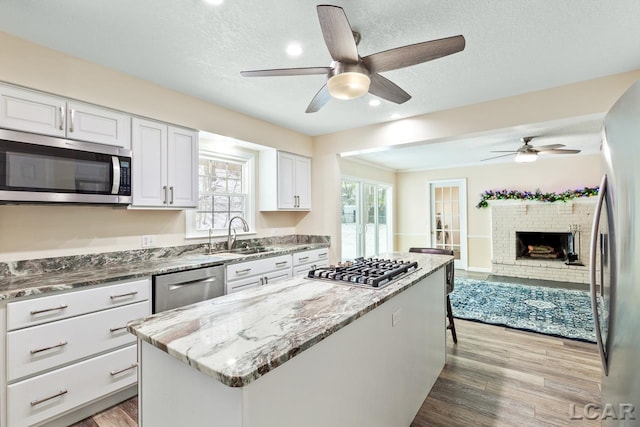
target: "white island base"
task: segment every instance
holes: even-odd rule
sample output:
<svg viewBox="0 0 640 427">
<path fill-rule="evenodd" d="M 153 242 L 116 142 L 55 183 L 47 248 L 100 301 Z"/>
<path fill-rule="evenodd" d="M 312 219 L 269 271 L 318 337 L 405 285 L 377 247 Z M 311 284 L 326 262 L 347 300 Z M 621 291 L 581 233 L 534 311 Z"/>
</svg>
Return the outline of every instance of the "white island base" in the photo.
<svg viewBox="0 0 640 427">
<path fill-rule="evenodd" d="M 445 322 L 444 269 L 440 268 L 422 280 L 288 361 L 243 387 L 229 387 L 140 339 L 139 423 L 143 427 L 181 426 L 248 427 L 398 427 L 410 425 L 445 364 Z"/>
</svg>

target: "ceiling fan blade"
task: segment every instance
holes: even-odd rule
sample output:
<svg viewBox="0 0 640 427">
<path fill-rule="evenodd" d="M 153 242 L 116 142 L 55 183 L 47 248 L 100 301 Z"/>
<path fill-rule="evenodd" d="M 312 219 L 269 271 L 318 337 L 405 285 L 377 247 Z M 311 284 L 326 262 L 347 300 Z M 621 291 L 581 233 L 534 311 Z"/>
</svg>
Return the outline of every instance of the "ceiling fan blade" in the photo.
<svg viewBox="0 0 640 427">
<path fill-rule="evenodd" d="M 369 75 L 371 81 L 369 88 L 369 92 L 379 97 L 398 104 L 401 104 L 411 99 L 411 96 L 401 88 L 391 81 L 384 77 L 376 73 L 374 73 Z"/>
<path fill-rule="evenodd" d="M 514 154 L 518 152 L 519 151 L 509 150 L 497 150 L 491 151 L 489 152 L 493 153 L 514 153 Z"/>
<path fill-rule="evenodd" d="M 465 46 L 465 38 L 461 35 L 451 37 L 419 43 L 392 49 L 377 53 L 364 57 L 363 60 L 366 66 L 371 73 L 375 73 L 393 70 L 418 64 L 429 61 L 458 52 L 463 50 Z"/>
<path fill-rule="evenodd" d="M 311 75 L 328 74 L 331 69 L 330 67 L 306 67 L 302 68 L 293 68 L 275 69 L 259 70 L 245 71 L 241 71 L 241 75 L 245 77 L 253 77 L 276 76 L 286 76 L 307 75 Z"/>
<path fill-rule="evenodd" d="M 343 9 L 341 7 L 329 5 L 317 5 L 317 11 L 320 24 L 324 39 L 333 60 L 340 62 L 354 64 L 359 63 L 359 57 L 356 44 L 352 30 Z"/>
<path fill-rule="evenodd" d="M 305 112 L 308 113 L 312 113 L 316 112 L 322 108 L 331 98 L 326 83 L 316 94 L 310 103 Z"/>
<path fill-rule="evenodd" d="M 553 149 L 558 149 L 563 147 L 566 145 L 560 144 L 549 144 L 551 145 L 537 146 L 531 147 L 533 148 L 540 152 L 541 152 Z"/>
<path fill-rule="evenodd" d="M 581 152 L 581 150 L 573 149 L 549 149 L 538 152 L 541 154 L 577 154 Z"/>
<path fill-rule="evenodd" d="M 512 153 L 496 156 L 488 158 L 482 159 L 481 160 L 481 161 L 485 161 L 500 158 L 514 155 L 517 153 L 513 152 Z"/>
</svg>

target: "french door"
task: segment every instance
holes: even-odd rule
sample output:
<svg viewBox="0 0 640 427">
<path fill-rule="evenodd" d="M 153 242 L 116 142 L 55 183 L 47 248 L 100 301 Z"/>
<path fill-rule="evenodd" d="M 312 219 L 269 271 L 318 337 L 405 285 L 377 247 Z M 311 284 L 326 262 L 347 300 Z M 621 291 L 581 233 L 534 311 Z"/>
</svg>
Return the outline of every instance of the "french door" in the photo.
<svg viewBox="0 0 640 427">
<path fill-rule="evenodd" d="M 342 182 L 342 205 L 341 216 L 342 230 L 341 234 L 342 246 L 342 259 L 347 260 L 362 256 L 368 257 L 393 250 L 392 238 L 391 203 L 392 190 L 391 186 L 354 179 L 345 178 Z"/>
<path fill-rule="evenodd" d="M 461 179 L 442 181 L 429 181 L 430 219 L 430 238 L 432 247 L 454 250 L 455 268 L 466 269 L 467 265 L 466 186 L 466 180 Z"/>
</svg>

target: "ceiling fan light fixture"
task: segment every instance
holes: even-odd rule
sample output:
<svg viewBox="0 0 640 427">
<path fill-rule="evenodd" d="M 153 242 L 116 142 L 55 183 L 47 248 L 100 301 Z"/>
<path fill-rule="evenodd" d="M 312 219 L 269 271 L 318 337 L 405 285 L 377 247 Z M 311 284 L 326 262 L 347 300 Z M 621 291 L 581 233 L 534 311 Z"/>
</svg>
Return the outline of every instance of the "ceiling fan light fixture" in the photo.
<svg viewBox="0 0 640 427">
<path fill-rule="evenodd" d="M 536 161 L 537 157 L 537 153 L 533 152 L 518 152 L 515 157 L 515 161 L 519 163 L 533 162 Z"/>
<path fill-rule="evenodd" d="M 329 92 L 332 97 L 345 100 L 354 99 L 362 96 L 369 92 L 370 79 L 367 75 L 359 72 L 342 72 L 342 73 L 331 76 L 326 84 Z"/>
</svg>

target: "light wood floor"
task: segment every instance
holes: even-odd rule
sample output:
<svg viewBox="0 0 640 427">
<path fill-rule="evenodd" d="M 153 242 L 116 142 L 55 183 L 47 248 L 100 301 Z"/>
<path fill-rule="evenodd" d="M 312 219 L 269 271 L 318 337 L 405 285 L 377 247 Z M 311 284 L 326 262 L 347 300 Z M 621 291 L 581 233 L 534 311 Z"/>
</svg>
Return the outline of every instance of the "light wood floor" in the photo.
<svg viewBox="0 0 640 427">
<path fill-rule="evenodd" d="M 599 358 L 596 345 L 455 319 L 458 336 L 458 345 L 454 345 L 447 331 L 447 364 L 410 427 L 524 426 L 601 426 L 600 422 L 583 419 L 571 419 L 582 415 L 585 405 L 591 403 L 600 404 L 600 377 Z M 74 427 L 92 427 L 137 426 L 137 399 L 133 398 L 79 423 Z"/>
</svg>

